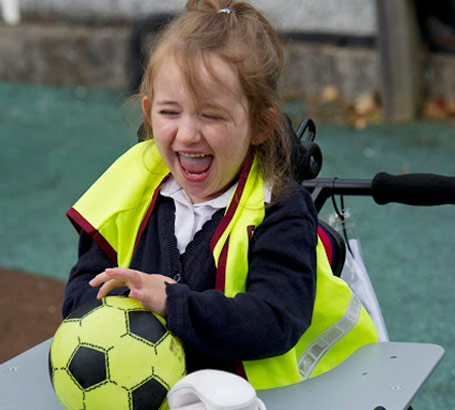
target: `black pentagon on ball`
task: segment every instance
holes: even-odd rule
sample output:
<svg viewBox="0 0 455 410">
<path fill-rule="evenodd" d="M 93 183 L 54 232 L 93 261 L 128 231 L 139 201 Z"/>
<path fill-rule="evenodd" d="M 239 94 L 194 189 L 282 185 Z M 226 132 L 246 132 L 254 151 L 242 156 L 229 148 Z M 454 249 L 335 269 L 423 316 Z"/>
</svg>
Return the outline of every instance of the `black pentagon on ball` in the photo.
<svg viewBox="0 0 455 410">
<path fill-rule="evenodd" d="M 72 319 L 80 319 L 90 312 L 96 308 L 100 306 L 102 306 L 103 302 L 102 300 L 93 299 L 93 300 L 81 306 L 69 314 L 65 319 L 65 320 Z"/>
<path fill-rule="evenodd" d="M 134 390 L 133 390 L 132 394 L 133 410 L 155 410 L 159 409 L 166 397 L 167 390 L 161 383 L 154 379 L 150 379 L 150 380 Z"/>
<path fill-rule="evenodd" d="M 166 333 L 166 329 L 156 317 L 151 312 L 147 311 L 129 311 L 128 314 L 129 329 L 130 333 L 139 337 L 154 344 L 158 342 Z"/>
<path fill-rule="evenodd" d="M 105 353 L 101 351 L 89 347 L 79 346 L 72 358 L 68 367 L 69 371 L 83 389 L 87 389 L 105 380 L 106 378 L 106 360 Z"/>
</svg>

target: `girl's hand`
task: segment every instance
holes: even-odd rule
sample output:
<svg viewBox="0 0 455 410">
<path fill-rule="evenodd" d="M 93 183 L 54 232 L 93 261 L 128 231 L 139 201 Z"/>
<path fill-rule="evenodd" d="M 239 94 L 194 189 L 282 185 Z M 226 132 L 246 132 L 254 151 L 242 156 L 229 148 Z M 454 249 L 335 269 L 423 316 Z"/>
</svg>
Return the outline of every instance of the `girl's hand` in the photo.
<svg viewBox="0 0 455 410">
<path fill-rule="evenodd" d="M 89 282 L 89 286 L 96 287 L 102 285 L 97 295 L 97 300 L 105 297 L 110 291 L 116 287 L 127 286 L 130 290 L 129 296 L 136 299 L 145 307 L 163 316 L 167 315 L 167 306 L 166 283 L 176 283 L 173 279 L 159 274 L 147 274 L 140 271 L 124 268 L 110 268 L 99 274 Z"/>
</svg>

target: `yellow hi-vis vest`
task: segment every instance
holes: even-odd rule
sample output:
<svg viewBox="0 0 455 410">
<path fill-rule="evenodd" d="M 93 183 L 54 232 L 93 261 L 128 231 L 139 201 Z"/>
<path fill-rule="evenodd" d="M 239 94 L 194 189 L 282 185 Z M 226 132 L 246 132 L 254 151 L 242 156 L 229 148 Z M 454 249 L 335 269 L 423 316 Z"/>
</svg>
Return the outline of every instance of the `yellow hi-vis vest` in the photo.
<svg viewBox="0 0 455 410">
<path fill-rule="evenodd" d="M 376 328 L 357 297 L 353 294 L 346 283 L 333 275 L 320 239 L 317 246 L 317 263 L 316 294 L 311 325 L 292 349 L 282 355 L 259 360 L 243 361 L 243 368 L 249 382 L 257 389 L 276 387 L 295 383 L 320 374 L 331 369 L 339 364 L 361 346 L 378 341 Z M 150 216 L 161 185 L 170 172 L 159 155 L 155 143 L 151 140 L 137 144 L 116 161 L 81 198 L 67 214 L 78 229 L 85 229 L 100 245 L 118 266 L 128 267 L 137 244 Z M 227 297 L 234 297 L 237 293 L 245 292 L 248 273 L 248 246 L 252 231 L 263 221 L 265 213 L 263 181 L 256 160 L 250 155 L 245 164 L 224 216 L 211 241 L 211 248 L 217 269 L 216 288 L 223 291 Z"/>
</svg>

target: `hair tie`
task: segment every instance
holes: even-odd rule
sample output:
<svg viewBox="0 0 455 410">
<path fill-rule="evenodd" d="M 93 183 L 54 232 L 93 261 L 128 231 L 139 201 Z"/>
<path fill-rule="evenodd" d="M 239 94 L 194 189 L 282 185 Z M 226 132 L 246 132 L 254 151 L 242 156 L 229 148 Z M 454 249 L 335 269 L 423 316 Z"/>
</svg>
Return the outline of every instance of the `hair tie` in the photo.
<svg viewBox="0 0 455 410">
<path fill-rule="evenodd" d="M 230 14 L 231 13 L 231 9 L 227 8 L 221 8 L 223 9 L 219 9 L 217 12 L 219 15 L 219 13 L 223 13 Z"/>
</svg>

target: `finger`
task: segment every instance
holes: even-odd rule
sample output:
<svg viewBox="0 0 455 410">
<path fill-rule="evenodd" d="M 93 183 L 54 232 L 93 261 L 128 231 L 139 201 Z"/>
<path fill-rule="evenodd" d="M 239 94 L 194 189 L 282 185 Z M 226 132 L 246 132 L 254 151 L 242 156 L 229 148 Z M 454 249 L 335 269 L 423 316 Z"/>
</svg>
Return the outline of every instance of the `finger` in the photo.
<svg viewBox="0 0 455 410">
<path fill-rule="evenodd" d="M 93 278 L 89 281 L 89 285 L 93 287 L 96 287 L 107 281 L 111 279 L 107 276 L 106 272 L 102 272 L 98 274 Z"/>
<path fill-rule="evenodd" d="M 95 287 L 99 286 L 104 282 L 117 278 L 126 281 L 132 281 L 133 285 L 138 282 L 137 277 L 138 272 L 129 269 L 121 268 L 107 268 L 105 271 L 100 273 L 93 278 L 89 283 L 90 286 Z"/>
<path fill-rule="evenodd" d="M 106 296 L 109 292 L 115 288 L 120 286 L 124 286 L 124 285 L 123 281 L 120 281 L 115 279 L 111 279 L 111 280 L 106 281 L 100 288 L 97 295 L 97 299 L 100 299 Z"/>
<path fill-rule="evenodd" d="M 142 286 L 141 272 L 134 270 L 126 268 L 110 268 L 105 271 L 107 276 L 110 278 L 115 278 L 120 279 L 128 283 L 129 288 L 138 288 Z"/>
</svg>

